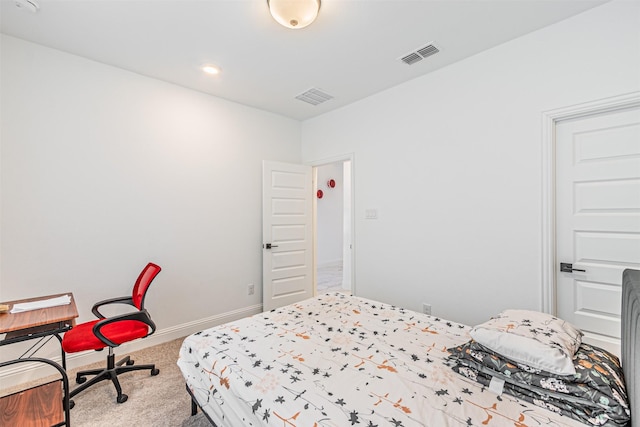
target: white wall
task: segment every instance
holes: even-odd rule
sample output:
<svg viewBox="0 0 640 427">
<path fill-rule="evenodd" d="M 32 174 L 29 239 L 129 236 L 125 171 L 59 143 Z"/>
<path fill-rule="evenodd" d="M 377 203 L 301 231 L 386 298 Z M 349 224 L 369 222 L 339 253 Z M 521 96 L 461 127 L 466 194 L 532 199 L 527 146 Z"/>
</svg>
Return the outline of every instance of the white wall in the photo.
<svg viewBox="0 0 640 427">
<path fill-rule="evenodd" d="M 339 162 L 320 166 L 316 168 L 317 176 L 317 188 L 323 191 L 323 199 L 317 199 L 317 239 L 316 246 L 317 250 L 316 259 L 318 265 L 321 266 L 342 261 L 343 253 L 343 240 L 344 194 L 343 162 Z M 332 179 L 337 183 L 334 188 L 328 187 L 327 182 Z"/>
<path fill-rule="evenodd" d="M 356 201 L 355 218 L 356 289 L 359 295 L 420 310 L 422 301 L 433 305 L 433 314 L 471 324 L 477 323 L 507 307 L 541 309 L 541 179 L 542 111 L 640 90 L 640 2 L 615 1 L 495 48 L 359 102 L 303 123 L 302 159 L 307 162 L 353 152 L 356 160 L 354 196 Z M 379 220 L 364 220 L 365 209 L 378 209 Z"/>
<path fill-rule="evenodd" d="M 82 321 L 91 319 L 90 306 L 98 300 L 129 294 L 135 278 L 149 260 L 163 267 L 145 302 L 161 331 L 220 314 L 260 305 L 262 292 L 247 296 L 247 283 L 253 283 L 261 290 L 261 183 L 262 159 L 300 163 L 300 122 L 223 100 L 3 35 L 1 40 L 1 214 L 0 301 L 68 291 L 74 292 Z"/>
</svg>

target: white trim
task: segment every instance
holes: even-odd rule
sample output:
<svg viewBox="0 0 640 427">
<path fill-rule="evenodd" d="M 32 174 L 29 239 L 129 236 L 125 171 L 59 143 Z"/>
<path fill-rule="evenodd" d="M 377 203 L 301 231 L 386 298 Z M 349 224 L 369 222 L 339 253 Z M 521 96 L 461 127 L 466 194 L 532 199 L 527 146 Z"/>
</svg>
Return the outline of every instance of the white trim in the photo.
<svg viewBox="0 0 640 427">
<path fill-rule="evenodd" d="M 115 350 L 116 358 L 146 348 L 161 344 L 190 335 L 196 332 L 262 312 L 262 303 L 242 308 L 164 329 L 158 330 L 152 335 L 146 338 L 122 345 Z M 51 373 L 51 369 L 30 363 L 25 363 L 0 371 L 0 382 L 3 388 L 7 388 L 41 378 Z M 106 352 L 87 351 L 67 355 L 67 371 L 76 368 L 98 362 L 105 363 Z M 51 357 L 56 363 L 61 363 L 61 356 Z M 74 382 L 74 378 L 70 378 L 70 382 Z"/>
<path fill-rule="evenodd" d="M 354 160 L 354 153 L 347 153 L 347 154 L 325 158 L 313 161 L 305 162 L 305 164 L 313 167 L 318 166 L 326 165 L 339 162 L 347 161 L 349 160 L 353 162 Z"/>
<path fill-rule="evenodd" d="M 556 268 L 555 191 L 555 124 L 560 121 L 613 111 L 627 108 L 640 107 L 640 91 L 547 111 L 542 113 L 542 204 L 542 228 L 542 254 L 541 263 L 542 291 L 541 295 L 542 301 L 542 311 L 549 313 L 556 314 L 556 300 L 555 296 L 556 278 Z"/>
<path fill-rule="evenodd" d="M 339 266 L 343 265 L 342 264 L 342 259 L 338 259 L 336 260 L 331 260 L 320 263 L 317 264 L 317 267 L 320 268 L 329 268 Z"/>
</svg>

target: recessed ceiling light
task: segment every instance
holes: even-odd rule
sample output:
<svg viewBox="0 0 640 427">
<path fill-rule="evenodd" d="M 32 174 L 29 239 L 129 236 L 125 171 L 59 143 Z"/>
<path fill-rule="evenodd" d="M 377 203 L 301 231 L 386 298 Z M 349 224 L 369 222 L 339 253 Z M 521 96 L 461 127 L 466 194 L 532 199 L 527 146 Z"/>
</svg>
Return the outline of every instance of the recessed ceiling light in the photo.
<svg viewBox="0 0 640 427">
<path fill-rule="evenodd" d="M 214 65 L 208 64 L 202 66 L 202 70 L 206 73 L 212 75 L 216 75 L 220 74 L 220 68 Z"/>
</svg>

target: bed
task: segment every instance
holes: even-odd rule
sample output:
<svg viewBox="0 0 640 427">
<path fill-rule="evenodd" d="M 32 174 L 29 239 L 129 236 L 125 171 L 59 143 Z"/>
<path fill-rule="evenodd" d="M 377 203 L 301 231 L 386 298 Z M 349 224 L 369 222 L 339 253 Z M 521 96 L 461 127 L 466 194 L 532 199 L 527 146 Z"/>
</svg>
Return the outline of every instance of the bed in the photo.
<svg viewBox="0 0 640 427">
<path fill-rule="evenodd" d="M 596 396 L 595 412 L 583 400 L 572 395 L 557 405 L 527 395 L 528 390 L 509 390 L 513 376 L 536 378 L 535 373 L 514 369 L 522 367 L 465 347 L 475 343 L 476 328 L 382 303 L 338 293 L 328 294 L 195 333 L 183 341 L 178 362 L 193 400 L 193 408 L 200 407 L 208 419 L 217 427 L 234 426 L 331 427 L 335 426 L 392 427 L 428 426 L 545 426 L 626 425 L 639 427 L 639 375 L 640 341 L 636 338 L 640 327 L 640 271 L 626 270 L 624 274 L 622 318 L 622 355 L 624 375 L 608 353 L 580 344 L 580 350 L 587 356 L 575 356 L 575 368 L 594 373 L 598 378 L 597 390 L 585 389 L 585 395 Z M 497 372 L 495 382 L 480 379 L 484 366 L 476 366 L 486 356 Z M 557 384 L 562 375 L 550 374 L 541 381 Z"/>
</svg>

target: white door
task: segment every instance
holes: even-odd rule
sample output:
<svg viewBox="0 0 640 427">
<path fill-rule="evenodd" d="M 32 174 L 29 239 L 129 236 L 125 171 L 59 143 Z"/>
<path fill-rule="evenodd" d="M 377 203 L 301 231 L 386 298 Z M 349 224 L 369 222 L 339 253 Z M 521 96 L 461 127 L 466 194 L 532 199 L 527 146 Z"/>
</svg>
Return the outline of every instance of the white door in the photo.
<svg viewBox="0 0 640 427">
<path fill-rule="evenodd" d="M 556 234 L 557 272 L 556 289 L 557 315 L 572 323 L 585 332 L 585 341 L 619 353 L 621 292 L 622 271 L 627 267 L 640 268 L 640 109 L 634 108 L 557 122 L 556 131 Z M 560 263 L 572 264 L 565 265 L 562 272 Z"/>
<path fill-rule="evenodd" d="M 264 161 L 263 166 L 263 310 L 267 311 L 278 307 L 296 302 L 313 296 L 313 274 L 312 175 L 310 166 Z"/>
</svg>

